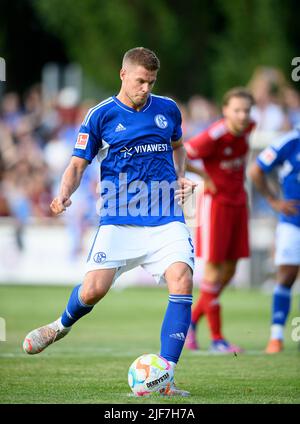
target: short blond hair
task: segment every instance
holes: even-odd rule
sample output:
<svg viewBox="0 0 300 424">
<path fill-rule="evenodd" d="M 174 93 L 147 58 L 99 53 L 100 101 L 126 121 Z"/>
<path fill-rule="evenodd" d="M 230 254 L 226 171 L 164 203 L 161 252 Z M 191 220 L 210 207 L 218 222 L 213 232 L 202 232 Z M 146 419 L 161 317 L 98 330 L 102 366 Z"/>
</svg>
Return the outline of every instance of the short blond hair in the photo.
<svg viewBox="0 0 300 424">
<path fill-rule="evenodd" d="M 142 66 L 149 71 L 158 71 L 160 67 L 160 62 L 158 58 L 154 52 L 146 48 L 142 47 L 137 47 L 127 51 L 124 55 L 122 63 L 123 68 L 126 62 L 130 62 L 130 63 Z"/>
</svg>

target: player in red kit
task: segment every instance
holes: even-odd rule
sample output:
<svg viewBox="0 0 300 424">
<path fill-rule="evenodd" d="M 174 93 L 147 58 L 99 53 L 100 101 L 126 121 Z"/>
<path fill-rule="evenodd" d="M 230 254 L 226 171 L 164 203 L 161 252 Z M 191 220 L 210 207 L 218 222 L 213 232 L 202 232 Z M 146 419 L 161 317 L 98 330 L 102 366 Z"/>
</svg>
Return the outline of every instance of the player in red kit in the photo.
<svg viewBox="0 0 300 424">
<path fill-rule="evenodd" d="M 203 163 L 203 170 L 189 163 L 186 169 L 201 176 L 204 181 L 204 193 L 199 199 L 201 213 L 198 218 L 199 225 L 196 229 L 195 240 L 197 256 L 201 256 L 205 262 L 203 278 L 200 285 L 200 295 L 193 308 L 191 324 L 186 341 L 186 347 L 193 350 L 197 350 L 196 327 L 199 320 L 204 314 L 207 318 L 212 340 L 211 351 L 223 353 L 238 352 L 242 351 L 239 347 L 230 344 L 224 337 L 222 332 L 221 309 L 219 301 L 219 295 L 235 274 L 238 259 L 249 256 L 248 229 L 248 216 L 247 195 L 244 187 L 246 160 L 248 149 L 248 138 L 255 124 L 250 119 L 250 111 L 254 101 L 252 96 L 245 88 L 234 88 L 225 94 L 223 101 L 223 118 L 213 124 L 203 132 L 187 141 L 185 145 L 189 160 L 201 159 Z"/>
</svg>

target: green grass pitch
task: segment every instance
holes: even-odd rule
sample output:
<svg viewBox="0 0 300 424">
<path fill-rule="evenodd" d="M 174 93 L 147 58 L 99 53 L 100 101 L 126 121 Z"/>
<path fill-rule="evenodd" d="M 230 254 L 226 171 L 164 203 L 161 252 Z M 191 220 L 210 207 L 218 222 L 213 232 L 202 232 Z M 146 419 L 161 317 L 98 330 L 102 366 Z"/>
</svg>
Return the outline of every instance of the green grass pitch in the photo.
<svg viewBox="0 0 300 424">
<path fill-rule="evenodd" d="M 127 383 L 127 370 L 132 361 L 142 353 L 159 353 L 160 328 L 167 302 L 167 290 L 159 287 L 133 287 L 120 290 L 112 289 L 93 311 L 78 322 L 67 337 L 51 346 L 39 355 L 28 356 L 22 350 L 22 341 L 27 332 L 56 319 L 63 312 L 71 287 L 41 286 L 0 286 L 0 316 L 6 320 L 6 342 L 0 342 L 0 403 L 84 403 L 127 404 L 158 403 L 162 404 L 255 403 L 300 403 L 300 354 L 297 343 L 291 340 L 292 318 L 300 315 L 298 308 L 298 299 L 294 296 L 292 308 L 286 328 L 286 341 L 284 353 L 273 356 L 262 354 L 269 334 L 270 296 L 254 290 L 227 289 L 222 297 L 223 313 L 226 337 L 231 341 L 244 347 L 248 353 L 237 355 L 208 355 L 209 340 L 206 323 L 201 321 L 198 334 L 202 349 L 199 353 L 184 350 L 176 372 L 177 385 L 191 392 L 190 398 L 135 398 L 129 396 L 130 390 Z"/>
</svg>

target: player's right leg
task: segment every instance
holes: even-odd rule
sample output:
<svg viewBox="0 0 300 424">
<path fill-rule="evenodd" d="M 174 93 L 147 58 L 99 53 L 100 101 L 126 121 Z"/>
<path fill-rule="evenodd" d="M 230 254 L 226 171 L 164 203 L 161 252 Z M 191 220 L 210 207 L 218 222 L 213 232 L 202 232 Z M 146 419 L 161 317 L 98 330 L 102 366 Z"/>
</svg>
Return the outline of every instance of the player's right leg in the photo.
<svg viewBox="0 0 300 424">
<path fill-rule="evenodd" d="M 203 315 L 206 315 L 210 330 L 212 339 L 218 339 L 222 338 L 221 332 L 220 307 L 218 300 L 222 287 L 220 283 L 221 269 L 222 264 L 209 262 L 205 262 L 204 274 L 200 286 L 200 293 L 198 298 L 193 307 L 192 312 L 191 323 L 186 340 L 185 347 L 190 350 L 195 350 L 199 349 L 196 337 L 198 319 Z"/>
<path fill-rule="evenodd" d="M 281 265 L 278 270 L 277 277 L 278 284 L 274 287 L 272 306 L 272 319 L 270 339 L 265 350 L 266 354 L 273 354 L 281 352 L 283 350 L 284 332 L 285 324 L 289 314 L 291 302 L 291 288 L 297 277 L 299 267 L 294 265 Z"/>
<path fill-rule="evenodd" d="M 222 263 L 219 280 L 221 284 L 220 288 L 217 295 L 219 298 L 225 287 L 229 285 L 235 273 L 237 265 L 237 260 L 227 260 Z M 212 337 L 211 351 L 217 353 L 242 353 L 243 349 L 236 345 L 230 343 L 222 337 L 223 338 L 216 337 Z M 216 336 L 219 332 L 219 336 L 221 333 L 221 306 L 219 303 L 219 307 L 215 310 L 212 310 L 212 317 L 210 314 L 209 309 L 207 315 L 208 321 L 212 321 L 210 326 L 213 328 L 216 326 Z M 215 320 L 214 315 L 217 315 Z"/>
<path fill-rule="evenodd" d="M 168 306 L 166 310 L 161 329 L 161 348 L 160 355 L 169 361 L 174 371 L 180 357 L 190 323 L 191 314 L 192 296 L 193 281 L 191 268 L 187 263 L 181 262 L 175 262 L 168 267 L 165 273 L 165 279 L 167 282 L 169 293 L 169 299 Z M 173 381 L 170 387 L 165 389 L 160 392 L 163 396 L 180 396 L 185 397 L 191 395 L 188 391 L 178 388 Z"/>
<path fill-rule="evenodd" d="M 278 268 L 277 277 L 277 283 L 274 289 L 272 307 L 271 333 L 269 342 L 265 350 L 266 354 L 271 354 L 278 353 L 283 350 L 284 328 L 289 313 L 291 301 L 291 288 L 296 280 L 300 264 L 300 258 L 299 254 L 300 250 L 300 228 L 294 225 L 286 223 L 279 223 L 276 232 L 276 241 L 275 264 Z"/>
<path fill-rule="evenodd" d="M 23 343 L 23 348 L 26 353 L 31 354 L 36 354 L 42 352 L 46 347 L 67 335 L 71 329 L 73 324 L 93 309 L 94 305 L 106 295 L 112 284 L 117 269 L 99 269 L 88 272 L 85 277 L 83 284 L 75 287 L 72 292 L 65 310 L 60 318 L 51 323 L 36 329 L 27 334 Z"/>
<path fill-rule="evenodd" d="M 212 237 L 211 233 L 213 228 L 212 222 L 215 214 L 214 202 L 211 195 L 205 194 L 204 196 L 200 195 L 198 199 L 197 220 L 198 226 L 195 231 L 195 253 L 197 257 L 202 257 L 207 262 L 210 256 L 211 250 L 208 242 Z M 197 340 L 197 327 L 200 320 L 206 313 L 206 301 L 203 295 L 203 288 L 206 284 L 205 274 L 198 285 L 200 286 L 199 295 L 192 308 L 191 323 L 186 338 L 185 347 L 190 350 L 198 350 L 199 346 Z"/>
<path fill-rule="evenodd" d="M 221 306 L 219 300 L 221 292 L 229 283 L 234 276 L 238 260 L 240 258 L 249 256 L 248 223 L 248 214 L 246 205 L 234 207 L 215 203 L 212 210 L 212 229 L 210 233 L 210 239 L 208 257 L 210 268 L 214 268 L 216 264 L 221 264 L 221 268 L 218 274 L 210 272 L 205 279 L 209 282 L 213 283 L 214 293 L 207 293 L 207 307 L 206 314 L 210 329 L 212 341 L 211 351 L 218 353 L 242 352 L 243 350 L 237 346 L 231 344 L 225 340 L 222 334 L 222 323 Z"/>
<path fill-rule="evenodd" d="M 224 337 L 222 331 L 222 326 L 221 307 L 219 299 L 221 292 L 231 280 L 236 270 L 237 261 L 225 261 L 222 263 L 214 263 L 209 261 L 205 264 L 204 275 L 200 289 L 200 295 L 193 309 L 192 314 L 191 326 L 190 326 L 185 345 L 187 349 L 194 350 L 198 348 L 196 337 L 196 327 L 193 325 L 200 309 L 207 319 L 211 337 L 211 351 L 215 353 L 230 353 L 234 352 L 241 353 L 243 350 L 238 346 L 230 344 Z"/>
</svg>

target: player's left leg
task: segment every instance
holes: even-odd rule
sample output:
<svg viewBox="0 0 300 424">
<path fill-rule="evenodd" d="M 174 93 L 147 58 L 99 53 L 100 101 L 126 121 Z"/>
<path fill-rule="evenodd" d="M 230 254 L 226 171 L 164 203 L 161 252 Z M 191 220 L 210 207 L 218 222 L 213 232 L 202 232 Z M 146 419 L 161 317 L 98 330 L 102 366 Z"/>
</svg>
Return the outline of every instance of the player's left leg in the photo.
<svg viewBox="0 0 300 424">
<path fill-rule="evenodd" d="M 164 318 L 161 330 L 161 350 L 160 355 L 169 361 L 174 369 L 178 361 L 183 348 L 190 323 L 191 317 L 192 294 L 193 282 L 191 269 L 185 262 L 176 262 L 169 266 L 165 273 L 165 279 L 167 283 L 169 292 L 169 303 Z M 173 384 L 164 394 L 174 396 L 174 395 L 187 396 L 190 393 L 179 389 Z"/>
<path fill-rule="evenodd" d="M 204 273 L 204 277 L 200 288 L 201 292 L 200 297 L 196 306 L 202 303 L 203 310 L 207 320 L 210 332 L 212 342 L 223 339 L 222 331 L 221 314 L 221 307 L 219 297 L 222 288 L 221 281 L 221 277 L 222 263 L 215 263 L 210 261 L 205 264 Z"/>
<path fill-rule="evenodd" d="M 116 269 L 98 269 L 87 273 L 82 285 L 77 285 L 72 291 L 66 308 L 61 317 L 51 323 L 35 329 L 28 333 L 24 340 L 23 347 L 24 351 L 29 354 L 37 354 L 41 352 L 49 346 L 66 336 L 69 332 L 74 324 L 81 318 L 92 311 L 95 304 L 106 295 L 112 284 Z"/>
<path fill-rule="evenodd" d="M 221 270 L 220 280 L 221 286 L 220 292 L 222 292 L 225 287 L 228 286 L 235 274 L 237 266 L 237 260 L 227 260 L 222 263 Z"/>
<path fill-rule="evenodd" d="M 224 257 L 219 275 L 219 280 L 220 288 L 216 298 L 218 298 L 225 287 L 229 284 L 235 273 L 238 260 L 249 256 L 248 214 L 248 210 L 246 205 L 239 205 L 241 206 L 227 207 L 222 207 L 220 210 L 220 215 L 222 224 L 227 227 L 227 231 L 222 234 L 222 229 L 219 227 L 222 238 L 222 244 L 224 243 L 223 257 Z M 219 333 L 222 334 L 222 328 L 221 305 L 217 300 L 215 308 L 210 308 L 207 314 L 208 321 L 214 324 Z M 243 350 L 237 346 L 230 343 L 223 339 L 224 340 L 214 340 L 212 344 L 212 350 L 218 352 L 226 353 L 237 352 L 242 352 Z M 218 239 L 214 238 L 214 245 L 220 244 Z"/>
<path fill-rule="evenodd" d="M 276 234 L 276 242 L 275 263 L 278 267 L 277 278 L 277 284 L 274 289 L 273 298 L 271 333 L 270 340 L 265 351 L 267 354 L 277 353 L 283 350 L 283 338 L 284 327 L 289 313 L 291 300 L 291 288 L 297 277 L 300 264 L 300 228 L 292 224 L 280 222 L 277 227 Z"/>
<path fill-rule="evenodd" d="M 265 351 L 268 354 L 278 353 L 283 350 L 284 328 L 289 314 L 291 302 L 291 289 L 297 277 L 299 266 L 295 265 L 281 265 L 278 270 L 277 277 L 278 284 L 274 287 L 272 306 L 272 319 L 270 339 Z"/>
<path fill-rule="evenodd" d="M 215 298 L 213 302 L 211 302 L 211 306 L 207 308 L 207 312 L 206 314 L 208 321 L 212 334 L 212 342 L 211 351 L 218 353 L 230 353 L 234 352 L 239 353 L 243 352 L 243 349 L 236 345 L 229 343 L 224 337 L 218 338 L 213 335 L 222 335 L 222 308 L 221 304 L 219 300 L 220 296 L 224 289 L 228 286 L 234 275 L 236 271 L 237 264 L 238 260 L 227 260 L 222 263 L 220 268 L 219 277 L 219 291 L 215 294 Z"/>
<path fill-rule="evenodd" d="M 192 313 L 191 326 L 188 335 L 186 347 L 193 350 L 197 347 L 196 340 L 196 326 L 198 321 L 201 316 L 205 315 L 208 321 L 212 342 L 212 351 L 227 353 L 232 352 L 230 344 L 225 341 L 222 332 L 222 322 L 221 307 L 219 299 L 222 291 L 234 275 L 238 258 L 248 255 L 247 209 L 244 205 L 236 207 L 222 204 L 214 199 L 208 200 L 204 205 L 204 212 L 205 220 L 200 231 L 197 232 L 198 239 L 197 248 L 199 246 L 201 254 L 205 260 L 205 265 L 204 274 L 200 286 L 200 295 L 193 308 Z"/>
<path fill-rule="evenodd" d="M 232 278 L 236 270 L 237 260 L 228 260 L 221 263 L 206 262 L 204 272 L 204 278 L 201 285 L 201 293 L 192 313 L 192 322 L 194 312 L 201 308 L 207 319 L 211 337 L 211 351 L 215 353 L 223 353 L 242 352 L 242 349 L 235 345 L 230 344 L 223 335 L 222 326 L 222 310 L 220 300 L 220 295 L 223 290 L 228 284 Z M 189 344 L 185 346 L 189 349 Z M 189 333 L 192 331 L 189 328 Z"/>
<path fill-rule="evenodd" d="M 210 304 L 214 305 L 209 321 L 212 339 L 215 337 L 220 338 L 218 328 L 215 331 L 215 327 L 221 327 L 218 323 L 214 326 L 213 319 L 213 313 L 217 307 L 216 300 L 222 287 L 220 283 L 221 269 L 222 264 L 207 261 L 205 264 L 203 277 L 200 284 L 199 296 L 192 309 L 191 324 L 189 329 L 185 346 L 190 350 L 195 350 L 199 349 L 196 337 L 198 321 L 202 316 L 206 315 Z"/>
<path fill-rule="evenodd" d="M 161 356 L 168 360 L 174 369 L 180 357 L 190 323 L 191 315 L 193 280 L 192 276 L 194 265 L 194 251 L 189 230 L 184 223 L 175 221 L 168 224 L 147 229 L 150 236 L 149 241 L 148 252 L 146 256 L 140 264 L 147 271 L 152 274 L 158 283 L 166 283 L 169 291 L 169 300 L 162 325 L 161 330 Z M 173 383 L 170 387 L 163 391 L 162 395 L 173 396 L 188 396 L 190 393 L 183 390 L 179 390 Z"/>
</svg>

